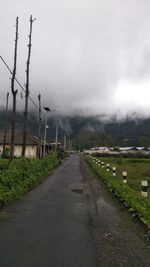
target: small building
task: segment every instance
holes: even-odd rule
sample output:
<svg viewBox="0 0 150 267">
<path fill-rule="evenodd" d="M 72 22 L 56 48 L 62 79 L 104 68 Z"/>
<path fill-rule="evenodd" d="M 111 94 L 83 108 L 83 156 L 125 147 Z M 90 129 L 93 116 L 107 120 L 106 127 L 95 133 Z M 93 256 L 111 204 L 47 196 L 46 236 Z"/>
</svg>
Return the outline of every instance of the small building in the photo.
<svg viewBox="0 0 150 267">
<path fill-rule="evenodd" d="M 39 137 L 28 134 L 27 133 L 26 146 L 25 156 L 29 158 L 36 158 L 38 154 L 38 138 Z M 20 157 L 22 153 L 23 139 L 23 135 L 22 131 L 18 130 L 16 130 L 15 135 L 14 152 L 14 156 L 16 157 Z M 6 136 L 6 141 L 5 148 L 9 148 L 10 150 L 11 136 L 11 132 L 12 131 L 8 130 Z M 4 130 L 0 130 L 0 147 L 1 155 L 3 150 L 4 136 Z M 42 158 L 43 152 L 44 143 L 42 140 L 40 143 L 40 154 Z M 46 142 L 46 149 L 47 153 L 50 148 L 48 144 Z"/>
</svg>

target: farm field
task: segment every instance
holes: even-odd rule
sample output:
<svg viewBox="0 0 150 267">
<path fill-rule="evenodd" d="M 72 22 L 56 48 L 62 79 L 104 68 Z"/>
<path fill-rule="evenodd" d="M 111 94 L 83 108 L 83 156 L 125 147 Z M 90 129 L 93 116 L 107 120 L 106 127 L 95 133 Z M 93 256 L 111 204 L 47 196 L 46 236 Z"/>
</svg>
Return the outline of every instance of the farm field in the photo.
<svg viewBox="0 0 150 267">
<path fill-rule="evenodd" d="M 105 167 L 108 162 L 110 164 L 110 168 L 115 167 L 117 171 L 116 172 L 118 177 L 122 178 L 122 172 L 125 171 L 127 172 L 128 180 L 128 185 L 129 185 L 135 190 L 140 192 L 141 188 L 141 181 L 143 180 L 147 180 L 150 185 L 150 159 L 128 158 L 112 158 L 100 157 L 96 159 L 99 159 L 104 162 L 104 165 Z"/>
</svg>

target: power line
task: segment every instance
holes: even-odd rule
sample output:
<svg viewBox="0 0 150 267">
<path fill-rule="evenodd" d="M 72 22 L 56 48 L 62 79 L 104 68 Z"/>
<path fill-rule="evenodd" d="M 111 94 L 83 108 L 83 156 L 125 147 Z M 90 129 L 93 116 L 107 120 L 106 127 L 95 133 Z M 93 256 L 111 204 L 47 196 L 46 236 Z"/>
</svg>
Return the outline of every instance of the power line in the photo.
<svg viewBox="0 0 150 267">
<path fill-rule="evenodd" d="M 0 58 L 4 64 L 11 74 L 12 74 L 12 72 L 10 68 L 6 62 L 1 55 Z M 22 90 L 26 93 L 26 91 L 19 81 L 18 80 L 16 77 L 15 80 Z M 29 99 L 35 107 L 39 110 L 39 107 L 38 106 L 30 96 L 29 95 Z M 46 114 L 42 111 L 41 112 L 46 118 Z"/>
</svg>

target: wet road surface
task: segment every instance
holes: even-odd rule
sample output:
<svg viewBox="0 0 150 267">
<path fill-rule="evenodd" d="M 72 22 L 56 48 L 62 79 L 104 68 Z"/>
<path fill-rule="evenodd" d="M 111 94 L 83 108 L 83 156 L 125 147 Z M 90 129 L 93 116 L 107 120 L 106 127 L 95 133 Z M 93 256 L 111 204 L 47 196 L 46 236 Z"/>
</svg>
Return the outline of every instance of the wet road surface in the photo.
<svg viewBox="0 0 150 267">
<path fill-rule="evenodd" d="M 117 199 L 105 186 L 98 178 L 93 175 L 85 163 L 82 160 L 81 165 L 81 169 L 89 185 L 89 203 L 91 206 L 91 214 L 93 226 L 93 230 L 97 244 L 97 248 L 98 266 L 103 267 L 150 267 L 150 243 L 144 241 L 143 236 L 148 231 L 138 220 L 132 219 L 124 205 L 120 203 Z"/>
<path fill-rule="evenodd" d="M 80 162 L 78 155 L 71 155 L 69 159 L 62 164 L 59 168 L 40 185 L 26 195 L 20 200 L 10 205 L 1 212 L 0 225 L 0 267 L 150 267 L 150 255 L 145 249 L 146 244 L 142 239 L 137 232 L 142 230 L 135 222 L 130 221 L 128 214 L 124 207 L 117 202 L 108 191 L 105 187 L 103 183 L 97 180 L 83 161 Z"/>
<path fill-rule="evenodd" d="M 23 199 L 11 205 L 3 211 L 3 218 L 0 219 L 0 267 L 81 267 L 93 267 L 97 266 L 96 259 L 96 253 L 95 242 L 93 237 L 90 216 L 90 212 L 88 204 L 88 200 L 85 191 L 83 194 L 84 184 L 83 177 L 80 171 L 80 167 L 79 158 L 75 155 L 73 155 L 49 177 L 43 183 L 23 197 Z"/>
</svg>

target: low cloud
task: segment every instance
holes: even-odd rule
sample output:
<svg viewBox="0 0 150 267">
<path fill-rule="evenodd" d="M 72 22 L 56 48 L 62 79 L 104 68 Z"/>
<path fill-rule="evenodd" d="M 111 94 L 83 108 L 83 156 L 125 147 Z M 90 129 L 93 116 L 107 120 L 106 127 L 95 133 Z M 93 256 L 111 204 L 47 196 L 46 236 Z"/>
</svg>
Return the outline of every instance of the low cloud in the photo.
<svg viewBox="0 0 150 267">
<path fill-rule="evenodd" d="M 150 2 L 146 0 L 135 0 L 131 1 L 115 0 L 108 0 L 104 1 L 100 0 L 75 0 L 58 0 L 54 2 L 53 0 L 37 1 L 33 0 L 11 1 L 6 0 L 1 6 L 3 11 L 0 18 L 1 27 L 0 32 L 1 38 L 0 53 L 12 68 L 13 64 L 14 34 L 15 17 L 19 15 L 19 36 L 18 59 L 17 76 L 23 85 L 25 82 L 25 70 L 26 66 L 29 19 L 30 14 L 37 18 L 33 26 L 32 53 L 30 69 L 30 87 L 31 95 L 36 102 L 38 93 L 41 92 L 43 104 L 55 107 L 59 107 L 62 111 L 69 113 L 75 112 L 78 110 L 95 114 L 101 113 L 110 114 L 118 112 L 123 115 L 129 112 L 137 111 L 147 115 L 150 111 L 150 92 L 146 97 L 148 103 L 143 102 L 139 103 L 136 99 L 131 103 L 129 93 L 129 101 L 124 102 L 123 97 L 119 100 L 116 94 L 119 86 L 126 80 L 131 89 L 136 85 L 138 91 L 142 91 L 145 86 L 150 80 L 150 18 L 149 14 L 150 6 Z M 0 86 L 2 94 L 0 105 L 4 106 L 6 91 L 10 91 L 10 75 L 1 61 L 0 63 L 0 71 L 1 75 Z M 24 101 L 18 96 L 18 106 L 22 107 Z M 127 90 L 123 85 L 122 90 Z"/>
</svg>

